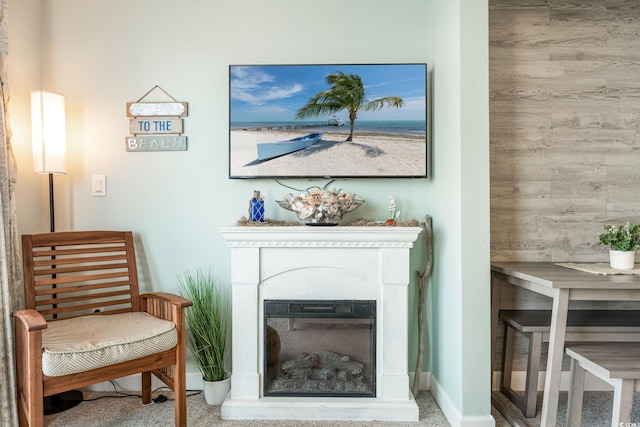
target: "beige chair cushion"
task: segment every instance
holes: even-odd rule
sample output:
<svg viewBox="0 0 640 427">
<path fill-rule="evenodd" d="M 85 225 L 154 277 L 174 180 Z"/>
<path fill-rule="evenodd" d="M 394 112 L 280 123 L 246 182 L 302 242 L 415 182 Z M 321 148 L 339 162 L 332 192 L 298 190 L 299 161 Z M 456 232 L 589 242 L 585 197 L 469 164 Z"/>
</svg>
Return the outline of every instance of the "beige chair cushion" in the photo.
<svg viewBox="0 0 640 427">
<path fill-rule="evenodd" d="M 48 322 L 47 328 L 43 332 L 42 372 L 48 376 L 59 376 L 87 371 L 135 359 L 168 350 L 177 345 L 177 332 L 172 322 L 160 319 L 143 312 L 133 312 L 113 315 L 95 315 Z"/>
</svg>

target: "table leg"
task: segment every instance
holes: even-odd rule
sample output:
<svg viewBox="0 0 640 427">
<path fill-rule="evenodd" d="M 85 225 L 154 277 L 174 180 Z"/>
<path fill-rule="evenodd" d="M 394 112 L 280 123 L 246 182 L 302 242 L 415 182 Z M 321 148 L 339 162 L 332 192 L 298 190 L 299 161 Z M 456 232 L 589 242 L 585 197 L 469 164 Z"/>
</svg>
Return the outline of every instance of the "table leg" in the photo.
<svg viewBox="0 0 640 427">
<path fill-rule="evenodd" d="M 557 293 L 553 298 L 552 315 L 551 320 L 548 353 L 543 401 L 541 419 L 541 427 L 555 427 L 556 425 L 562 366 L 568 309 L 569 297 L 569 289 L 557 289 Z"/>
</svg>

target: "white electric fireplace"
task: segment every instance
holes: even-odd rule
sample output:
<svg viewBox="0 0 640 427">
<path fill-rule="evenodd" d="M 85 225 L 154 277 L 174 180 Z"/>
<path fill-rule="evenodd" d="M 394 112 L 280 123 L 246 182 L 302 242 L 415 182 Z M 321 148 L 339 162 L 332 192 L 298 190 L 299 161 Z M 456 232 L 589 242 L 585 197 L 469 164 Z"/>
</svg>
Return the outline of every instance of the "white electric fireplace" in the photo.
<svg viewBox="0 0 640 427">
<path fill-rule="evenodd" d="M 231 390 L 222 406 L 222 419 L 376 420 L 387 421 L 415 421 L 419 419 L 418 408 L 410 390 L 408 371 L 408 288 L 410 276 L 409 252 L 421 231 L 420 227 L 374 227 L 249 226 L 221 228 L 231 250 L 232 313 L 232 367 Z"/>
</svg>

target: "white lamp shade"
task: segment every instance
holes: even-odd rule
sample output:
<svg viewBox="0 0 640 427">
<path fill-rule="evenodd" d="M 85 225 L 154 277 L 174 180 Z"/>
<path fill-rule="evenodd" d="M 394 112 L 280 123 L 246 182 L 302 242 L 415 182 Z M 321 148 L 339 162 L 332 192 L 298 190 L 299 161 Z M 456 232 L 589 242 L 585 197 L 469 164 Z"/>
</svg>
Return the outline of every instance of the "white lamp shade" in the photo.
<svg viewBox="0 0 640 427">
<path fill-rule="evenodd" d="M 67 170 L 66 161 L 66 133 L 65 100 L 63 95 L 45 91 L 32 91 L 31 97 L 32 139 L 34 170 L 37 173 L 66 174 Z"/>
</svg>

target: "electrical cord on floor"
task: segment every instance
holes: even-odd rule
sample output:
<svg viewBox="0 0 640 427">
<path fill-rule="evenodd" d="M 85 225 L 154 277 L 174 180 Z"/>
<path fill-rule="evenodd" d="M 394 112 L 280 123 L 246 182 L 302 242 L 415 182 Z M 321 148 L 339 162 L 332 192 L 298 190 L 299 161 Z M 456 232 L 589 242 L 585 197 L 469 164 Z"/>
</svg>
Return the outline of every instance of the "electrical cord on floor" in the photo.
<svg viewBox="0 0 640 427">
<path fill-rule="evenodd" d="M 173 401 L 176 399 L 169 398 L 164 395 L 160 394 L 162 395 L 158 395 L 155 399 L 151 399 L 156 403 L 161 403 L 167 401 Z M 203 390 L 186 390 L 187 393 L 192 393 L 190 394 L 186 394 L 186 397 L 189 397 L 201 394 Z M 168 389 L 166 390 L 172 391 L 169 387 L 163 386 L 160 387 L 152 391 L 152 393 L 164 389 Z"/>
<path fill-rule="evenodd" d="M 83 399 L 83 401 L 89 402 L 98 400 L 106 398 L 126 398 L 131 397 L 142 398 L 142 396 L 138 394 L 132 394 L 123 392 L 118 390 L 114 381 L 110 380 L 109 382 L 111 383 L 114 389 L 114 392 L 118 394 L 117 396 L 111 395 L 100 396 L 90 399 Z M 162 403 L 168 401 L 174 401 L 175 399 L 168 398 L 167 396 L 161 394 L 151 400 L 155 403 Z M 188 397 L 201 394 L 203 392 L 200 390 L 187 390 L 186 389 L 187 393 L 192 393 L 185 396 Z M 155 389 L 151 392 L 154 393 L 163 389 L 170 389 L 166 386 L 162 386 Z"/>
<path fill-rule="evenodd" d="M 164 395 L 161 394 L 151 400 L 155 403 L 161 403 L 166 401 L 169 399 Z"/>
</svg>

